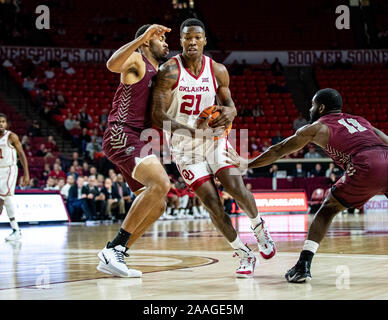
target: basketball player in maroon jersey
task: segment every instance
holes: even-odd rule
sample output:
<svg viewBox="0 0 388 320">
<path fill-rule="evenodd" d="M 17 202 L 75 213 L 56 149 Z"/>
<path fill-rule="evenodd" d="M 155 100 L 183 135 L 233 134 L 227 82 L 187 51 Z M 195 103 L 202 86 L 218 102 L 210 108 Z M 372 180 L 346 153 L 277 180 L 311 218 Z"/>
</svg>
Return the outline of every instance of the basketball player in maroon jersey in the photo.
<svg viewBox="0 0 388 320">
<path fill-rule="evenodd" d="M 230 217 L 226 214 L 213 178 L 217 177 L 225 188 L 244 210 L 250 219 L 252 231 L 257 238 L 260 254 L 266 259 L 272 258 L 276 251 L 275 246 L 264 222 L 260 216 L 253 196 L 245 186 L 239 169 L 224 162 L 227 158 L 214 160 L 211 156 L 216 154 L 218 149 L 222 150 L 231 147 L 225 137 L 212 144 L 196 137 L 196 128 L 193 124 L 202 110 L 214 104 L 216 96 L 220 105 L 216 107 L 221 114 L 213 123 L 213 131 L 220 127 L 226 128 L 233 120 L 237 113 L 229 88 L 229 74 L 224 65 L 217 63 L 202 53 L 206 44 L 205 25 L 197 19 L 187 19 L 181 25 L 180 30 L 182 54 L 175 56 L 161 66 L 152 95 L 152 118 L 154 125 L 164 129 L 164 120 L 172 125 L 169 131 L 172 137 L 170 147 L 179 170 L 186 183 L 190 186 L 210 213 L 210 217 L 213 223 L 226 239 L 240 259 L 240 266 L 236 272 L 236 277 L 252 277 L 257 260 L 254 254 L 247 245 L 243 243 L 233 226 Z M 202 147 L 206 148 L 207 157 L 198 152 Z M 195 92 L 195 96 L 187 94 L 187 90 Z M 197 102 L 193 105 L 195 97 Z"/>
<path fill-rule="evenodd" d="M 170 187 L 169 179 L 162 165 L 156 156 L 152 154 L 150 148 L 143 148 L 148 142 L 141 140 L 140 135 L 143 130 L 151 127 L 151 113 L 149 108 L 150 90 L 160 62 L 166 58 L 169 52 L 165 37 L 165 33 L 171 30 L 161 25 L 144 25 L 137 32 L 134 40 L 118 49 L 107 62 L 107 67 L 111 72 L 120 73 L 120 84 L 116 92 L 108 119 L 108 126 L 104 133 L 103 142 L 103 149 L 105 156 L 116 165 L 123 175 L 130 188 L 137 196 L 117 235 L 98 255 L 100 262 L 97 268 L 100 271 L 122 277 L 139 277 L 143 274 L 137 270 L 129 269 L 124 262 L 124 256 L 129 256 L 126 252 L 130 245 L 144 233 L 148 227 L 160 217 L 165 209 L 165 197 Z"/>
<path fill-rule="evenodd" d="M 327 88 L 318 91 L 312 99 L 312 107 L 310 111 L 311 119 L 310 123 L 301 128 L 292 136 L 277 144 L 272 146 L 266 151 L 255 159 L 249 160 L 247 168 L 253 168 L 266 166 L 283 157 L 301 149 L 309 143 L 314 143 L 324 149 L 328 156 L 332 158 L 336 164 L 347 172 L 338 180 L 316 214 L 309 229 L 306 241 L 297 264 L 286 273 L 285 278 L 290 282 L 303 282 L 311 280 L 310 268 L 312 259 L 318 248 L 319 244 L 324 237 L 333 219 L 337 213 L 347 208 L 361 208 L 370 198 L 379 193 L 384 193 L 388 198 L 388 136 L 381 131 L 375 128 L 363 117 L 342 113 L 342 97 L 335 89 Z M 232 163 L 239 165 L 244 161 L 234 152 L 229 154 Z"/>
</svg>

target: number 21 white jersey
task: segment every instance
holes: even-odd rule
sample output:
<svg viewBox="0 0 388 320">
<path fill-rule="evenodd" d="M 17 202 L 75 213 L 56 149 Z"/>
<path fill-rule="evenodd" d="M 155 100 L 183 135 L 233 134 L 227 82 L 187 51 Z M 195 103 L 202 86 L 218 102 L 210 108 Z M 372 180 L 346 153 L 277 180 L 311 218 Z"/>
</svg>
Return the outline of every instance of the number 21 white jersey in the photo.
<svg viewBox="0 0 388 320">
<path fill-rule="evenodd" d="M 172 91 L 172 101 L 167 114 L 173 118 L 178 122 L 194 128 L 198 115 L 206 108 L 215 104 L 215 99 L 218 86 L 214 74 L 212 66 L 212 59 L 207 56 L 203 55 L 202 67 L 198 76 L 193 75 L 184 65 L 182 61 L 182 54 L 173 57 L 176 61 L 178 65 L 179 71 L 178 79 Z"/>
</svg>

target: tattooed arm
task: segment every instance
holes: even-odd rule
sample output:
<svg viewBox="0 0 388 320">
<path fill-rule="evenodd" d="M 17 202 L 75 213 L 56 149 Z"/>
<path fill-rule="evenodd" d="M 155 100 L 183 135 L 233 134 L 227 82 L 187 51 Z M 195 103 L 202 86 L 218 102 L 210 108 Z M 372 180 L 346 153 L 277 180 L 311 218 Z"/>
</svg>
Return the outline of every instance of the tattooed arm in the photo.
<svg viewBox="0 0 388 320">
<path fill-rule="evenodd" d="M 214 72 L 215 77 L 218 84 L 217 97 L 218 103 L 222 104 L 216 108 L 222 113 L 213 123 L 214 126 L 227 126 L 233 121 L 237 114 L 237 112 L 233 101 L 231 97 L 231 93 L 229 87 L 230 80 L 228 72 L 225 66 L 212 60 L 212 65 Z"/>
<path fill-rule="evenodd" d="M 172 101 L 172 91 L 174 86 L 178 80 L 179 76 L 179 67 L 174 59 L 170 59 L 159 68 L 155 86 L 152 95 L 152 123 L 159 128 L 171 131 L 173 133 L 179 129 L 180 133 L 191 137 L 195 137 L 196 129 L 180 123 L 170 116 L 167 113 Z M 202 124 L 200 129 L 207 129 L 214 133 L 214 129 L 209 128 L 207 124 L 210 119 Z M 163 122 L 169 122 L 171 128 L 163 128 Z M 215 132 L 212 136 L 216 135 Z"/>
</svg>

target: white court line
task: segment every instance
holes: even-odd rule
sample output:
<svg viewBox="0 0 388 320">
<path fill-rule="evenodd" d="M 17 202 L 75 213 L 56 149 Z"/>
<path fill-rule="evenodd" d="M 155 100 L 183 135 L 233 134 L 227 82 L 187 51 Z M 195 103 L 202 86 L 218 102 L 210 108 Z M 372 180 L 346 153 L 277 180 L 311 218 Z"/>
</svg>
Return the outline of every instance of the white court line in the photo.
<svg viewBox="0 0 388 320">
<path fill-rule="evenodd" d="M 144 254 L 167 255 L 197 255 L 201 256 L 222 255 L 232 255 L 234 251 L 209 251 L 187 250 L 143 250 L 129 250 L 130 255 Z M 315 257 L 331 258 L 352 259 L 367 259 L 384 260 L 388 260 L 388 255 L 379 255 L 357 254 L 343 254 L 321 253 L 317 253 Z M 63 251 L 70 253 L 97 253 L 101 250 L 87 249 L 64 249 Z M 291 257 L 298 256 L 301 254 L 298 252 L 277 252 L 276 255 L 280 256 Z"/>
</svg>

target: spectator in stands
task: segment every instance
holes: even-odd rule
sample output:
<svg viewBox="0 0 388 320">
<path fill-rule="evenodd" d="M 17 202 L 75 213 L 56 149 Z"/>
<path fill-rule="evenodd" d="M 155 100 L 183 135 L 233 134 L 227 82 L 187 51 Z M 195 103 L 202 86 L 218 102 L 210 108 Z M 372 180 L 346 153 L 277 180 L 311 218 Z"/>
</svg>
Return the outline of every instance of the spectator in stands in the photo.
<svg viewBox="0 0 388 320">
<path fill-rule="evenodd" d="M 316 163 L 314 168 L 310 173 L 310 177 L 316 177 L 325 176 L 325 174 L 322 168 L 321 164 L 317 163 Z"/>
<path fill-rule="evenodd" d="M 270 147 L 268 142 L 266 139 L 263 143 L 262 148 L 261 146 L 261 151 L 264 152 Z"/>
<path fill-rule="evenodd" d="M 242 105 L 240 109 L 238 111 L 238 115 L 241 116 L 252 116 L 252 111 L 249 109 L 244 105 Z"/>
<path fill-rule="evenodd" d="M 74 176 L 72 177 L 76 180 L 78 178 L 79 174 L 76 170 L 74 165 L 70 166 L 69 171 L 65 174 L 68 176 Z"/>
<path fill-rule="evenodd" d="M 271 65 L 268 61 L 267 59 L 264 59 L 261 65 L 260 64 L 260 69 L 264 71 L 267 71 L 271 69 Z"/>
<path fill-rule="evenodd" d="M 85 220 L 85 216 L 87 218 L 91 216 L 85 200 L 87 196 L 83 193 L 84 183 L 84 177 L 79 176 L 75 184 L 70 188 L 68 198 L 67 205 L 70 216 L 72 221 L 78 221 Z"/>
<path fill-rule="evenodd" d="M 56 109 L 60 111 L 60 109 L 62 109 L 66 108 L 66 103 L 68 102 L 64 95 L 63 96 L 63 92 L 59 91 L 58 91 L 55 98 L 54 103 Z"/>
<path fill-rule="evenodd" d="M 50 190 L 59 190 L 59 188 L 57 184 L 57 180 L 53 177 L 51 176 L 50 175 L 47 179 L 46 185 L 44 186 L 43 190 L 47 191 Z"/>
<path fill-rule="evenodd" d="M 32 178 L 31 180 L 30 178 L 30 183 L 28 189 L 39 189 L 39 182 L 37 178 Z"/>
<path fill-rule="evenodd" d="M 80 125 L 80 123 L 77 119 L 75 126 L 69 132 L 72 137 L 73 145 L 75 146 L 79 146 L 80 144 L 80 136 L 82 133 L 82 129 Z"/>
<path fill-rule="evenodd" d="M 252 115 L 255 117 L 264 116 L 263 105 L 259 103 L 257 104 L 256 104 L 252 111 Z"/>
<path fill-rule="evenodd" d="M 62 172 L 60 165 L 58 163 L 54 163 L 53 168 L 53 170 L 49 173 L 49 177 L 53 177 L 53 178 L 57 179 L 61 178 L 66 179 L 67 176 L 63 170 Z"/>
<path fill-rule="evenodd" d="M 93 131 L 93 136 L 92 134 L 91 139 L 95 138 L 97 143 L 102 147 L 102 139 L 103 141 L 101 134 L 100 136 L 97 128 L 94 128 Z"/>
<path fill-rule="evenodd" d="M 113 220 L 115 219 L 113 215 L 112 214 L 112 209 L 119 209 L 119 214 L 125 214 L 125 205 L 124 201 L 120 196 L 117 189 L 113 184 L 111 179 L 106 177 L 104 185 L 104 189 L 101 191 L 104 193 L 106 201 L 106 215 L 107 215 Z"/>
<path fill-rule="evenodd" d="M 120 196 L 124 201 L 125 205 L 125 212 L 128 212 L 133 202 L 132 193 L 130 189 L 124 180 L 123 176 L 119 173 L 117 176 L 116 182 L 114 184 L 116 187 Z"/>
<path fill-rule="evenodd" d="M 252 136 L 250 136 L 250 139 L 248 147 L 248 152 L 252 154 L 253 152 L 258 151 L 259 151 L 259 146 L 256 141 L 256 137 Z"/>
<path fill-rule="evenodd" d="M 64 122 L 64 126 L 67 131 L 71 131 L 76 125 L 77 124 L 76 115 L 74 115 L 70 112 Z"/>
<path fill-rule="evenodd" d="M 89 134 L 88 133 L 88 129 L 83 127 L 81 135 L 79 137 L 79 150 L 81 155 L 85 155 L 86 151 L 86 147 L 87 143 L 91 142 L 91 138 Z"/>
<path fill-rule="evenodd" d="M 275 164 L 273 164 L 269 170 L 269 173 L 270 177 L 276 177 L 278 172 L 278 166 Z"/>
<path fill-rule="evenodd" d="M 39 120 L 33 120 L 33 121 L 28 130 L 27 133 L 29 137 L 38 137 L 42 136 L 40 125 L 38 121 Z"/>
<path fill-rule="evenodd" d="M 109 178 L 113 181 L 111 182 L 115 182 L 117 178 L 117 175 L 114 169 L 109 169 L 108 174 Z"/>
<path fill-rule="evenodd" d="M 95 166 L 90 166 L 89 170 L 89 174 L 92 175 L 94 175 L 96 178 L 97 180 L 97 174 L 98 176 L 97 169 Z"/>
<path fill-rule="evenodd" d="M 318 158 L 322 158 L 322 157 L 316 150 L 314 146 L 315 145 L 310 145 L 308 151 L 304 156 L 305 159 L 311 159 Z"/>
<path fill-rule="evenodd" d="M 18 190 L 27 190 L 29 186 L 23 186 L 24 177 L 22 175 L 19 179 L 19 183 L 16 185 L 15 189 Z"/>
<path fill-rule="evenodd" d="M 280 130 L 277 130 L 276 136 L 272 137 L 272 145 L 274 145 L 284 140 L 284 138 L 281 134 Z"/>
<path fill-rule="evenodd" d="M 35 54 L 31 60 L 31 62 L 35 65 L 39 65 L 42 61 L 41 56 L 38 54 L 36 54 L 36 56 Z"/>
<path fill-rule="evenodd" d="M 98 127 L 100 131 L 101 132 L 105 132 L 107 125 L 107 121 L 101 121 L 101 122 Z"/>
<path fill-rule="evenodd" d="M 293 175 L 294 177 L 299 178 L 306 177 L 306 172 L 303 170 L 302 163 L 296 163 L 295 170 L 294 168 Z"/>
<path fill-rule="evenodd" d="M 51 79 L 55 77 L 55 75 L 54 68 L 52 67 L 50 67 L 44 71 L 44 74 L 47 79 Z"/>
<path fill-rule="evenodd" d="M 80 111 L 80 112 L 77 117 L 77 121 L 78 119 L 80 122 L 81 128 L 87 128 L 89 123 L 91 123 L 93 122 L 91 116 L 86 112 L 86 108 L 87 107 L 83 106 Z"/>
<path fill-rule="evenodd" d="M 272 75 L 277 76 L 282 75 L 284 70 L 284 69 L 278 58 L 276 57 L 274 61 L 271 65 L 271 69 Z"/>
<path fill-rule="evenodd" d="M 26 91 L 27 89 L 27 93 L 28 92 L 35 89 L 35 85 L 36 83 L 29 75 L 28 77 L 24 79 L 22 86 Z"/>
<path fill-rule="evenodd" d="M 302 113 L 301 112 L 297 115 L 299 116 L 294 120 L 293 125 L 293 129 L 296 131 L 300 128 L 309 123 L 308 122 L 305 118 L 304 118 Z"/>
<path fill-rule="evenodd" d="M 82 175 L 85 176 L 89 176 L 90 174 L 89 164 L 85 161 L 84 161 L 82 165 L 81 171 L 82 169 Z"/>
<path fill-rule="evenodd" d="M 100 158 L 102 150 L 102 146 L 97 143 L 96 138 L 97 137 L 93 136 L 91 137 L 91 141 L 87 143 L 86 147 L 86 151 L 90 159 L 93 160 Z"/>
<path fill-rule="evenodd" d="M 61 178 L 57 179 L 57 185 L 59 189 L 59 190 L 61 194 L 61 191 L 65 185 L 65 180 L 62 176 Z"/>
<path fill-rule="evenodd" d="M 34 156 L 34 153 L 32 151 L 31 146 L 28 142 L 23 148 L 24 150 L 25 155 L 26 153 L 27 158 L 29 158 Z"/>
<path fill-rule="evenodd" d="M 331 173 L 333 173 L 337 176 L 340 176 L 341 174 L 341 170 L 337 167 L 335 165 L 332 161 L 329 165 L 329 168 L 326 170 L 325 175 L 328 179 L 329 178 Z"/>
<path fill-rule="evenodd" d="M 45 180 L 46 181 L 48 177 L 50 172 L 51 172 L 50 164 L 49 163 L 45 163 L 44 166 L 43 170 L 42 171 L 42 177 L 41 175 L 42 180 Z"/>
<path fill-rule="evenodd" d="M 21 144 L 23 147 L 24 149 L 26 145 L 31 143 L 30 142 L 30 141 L 27 135 L 23 135 L 21 140 Z"/>
<path fill-rule="evenodd" d="M 46 144 L 40 144 L 40 148 L 39 149 L 36 153 L 36 156 L 39 157 L 45 157 L 48 153 L 48 151 L 45 145 Z"/>
<path fill-rule="evenodd" d="M 230 65 L 229 69 L 229 73 L 232 75 L 241 75 L 242 73 L 240 65 L 236 59 L 235 59 L 231 65 Z"/>
<path fill-rule="evenodd" d="M 338 178 L 333 172 L 331 173 L 330 174 L 328 178 L 328 181 L 331 188 L 336 182 L 337 182 Z"/>
<path fill-rule="evenodd" d="M 88 177 L 88 182 L 82 189 L 82 195 L 86 197 L 84 197 L 89 214 L 89 216 L 86 220 L 96 220 L 97 214 L 96 201 L 96 197 L 100 195 L 100 193 L 96 187 L 95 185 L 96 183 L 96 177 L 92 175 Z"/>
<path fill-rule="evenodd" d="M 55 141 L 53 136 L 49 135 L 51 136 L 48 136 L 48 139 L 45 145 L 46 149 L 50 152 L 56 152 L 58 151 L 58 147 L 56 141 Z"/>
<path fill-rule="evenodd" d="M 66 183 L 60 191 L 60 193 L 66 201 L 68 199 L 69 193 L 70 188 L 74 185 L 75 181 L 75 179 L 73 175 L 68 175 L 66 179 Z"/>
<path fill-rule="evenodd" d="M 100 123 L 104 121 L 107 122 L 108 120 L 108 109 L 104 108 L 106 109 L 103 109 L 101 114 L 99 118 L 100 122 Z"/>
<path fill-rule="evenodd" d="M 105 194 L 103 193 L 104 185 L 104 176 L 101 174 L 97 174 L 96 184 L 96 188 L 98 192 L 98 194 L 95 199 L 96 203 L 96 210 L 101 220 L 103 220 L 107 217 L 106 214 L 106 203 Z"/>
</svg>

